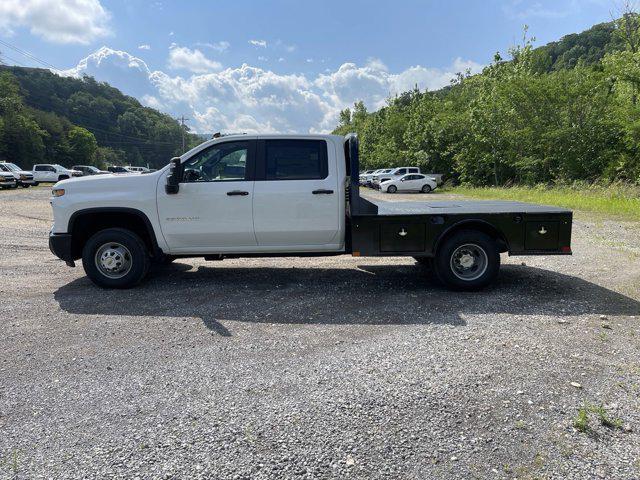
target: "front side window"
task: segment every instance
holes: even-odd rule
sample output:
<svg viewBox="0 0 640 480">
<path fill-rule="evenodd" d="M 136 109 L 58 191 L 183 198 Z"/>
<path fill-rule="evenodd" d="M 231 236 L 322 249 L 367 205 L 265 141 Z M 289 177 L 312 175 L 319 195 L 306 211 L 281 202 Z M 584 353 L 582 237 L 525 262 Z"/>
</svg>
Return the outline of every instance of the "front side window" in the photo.
<svg viewBox="0 0 640 480">
<path fill-rule="evenodd" d="M 241 181 L 245 180 L 247 158 L 248 152 L 249 142 L 245 141 L 239 141 L 237 142 L 228 142 L 215 145 L 196 154 L 184 163 L 184 171 L 183 182 L 189 183 L 200 182 Z"/>
<path fill-rule="evenodd" d="M 310 180 L 323 179 L 328 176 L 327 142 L 320 140 L 267 140 L 265 160 L 266 166 L 266 180 Z"/>
</svg>

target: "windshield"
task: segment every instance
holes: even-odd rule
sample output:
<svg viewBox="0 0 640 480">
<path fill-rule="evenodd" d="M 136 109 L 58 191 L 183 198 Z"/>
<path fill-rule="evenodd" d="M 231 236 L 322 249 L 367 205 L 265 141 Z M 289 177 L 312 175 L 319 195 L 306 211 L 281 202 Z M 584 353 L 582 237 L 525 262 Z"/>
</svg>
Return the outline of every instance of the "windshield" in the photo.
<svg viewBox="0 0 640 480">
<path fill-rule="evenodd" d="M 5 166 L 9 169 L 13 171 L 21 171 L 21 169 L 16 165 L 12 163 L 7 163 L 3 164 Z"/>
</svg>

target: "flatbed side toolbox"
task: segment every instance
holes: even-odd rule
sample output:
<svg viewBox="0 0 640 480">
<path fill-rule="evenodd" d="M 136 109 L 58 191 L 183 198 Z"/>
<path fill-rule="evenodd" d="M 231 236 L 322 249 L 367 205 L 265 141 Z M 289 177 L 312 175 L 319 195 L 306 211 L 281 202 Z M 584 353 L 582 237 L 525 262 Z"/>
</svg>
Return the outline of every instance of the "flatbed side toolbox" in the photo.
<svg viewBox="0 0 640 480">
<path fill-rule="evenodd" d="M 426 223 L 418 222 L 394 222 L 392 223 L 381 223 L 379 227 L 380 241 L 380 251 L 383 253 L 393 253 L 424 252 L 426 245 Z"/>
<path fill-rule="evenodd" d="M 559 222 L 555 221 L 530 221 L 525 223 L 525 250 L 557 250 L 559 247 Z"/>
</svg>

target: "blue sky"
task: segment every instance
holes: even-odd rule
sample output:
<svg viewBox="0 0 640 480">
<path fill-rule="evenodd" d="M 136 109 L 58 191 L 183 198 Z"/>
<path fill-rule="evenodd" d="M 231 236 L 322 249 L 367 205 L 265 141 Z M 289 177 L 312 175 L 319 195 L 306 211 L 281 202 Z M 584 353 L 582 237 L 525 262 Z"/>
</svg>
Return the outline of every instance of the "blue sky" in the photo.
<svg viewBox="0 0 640 480">
<path fill-rule="evenodd" d="M 66 75 L 88 74 L 109 82 L 148 105 L 173 115 L 186 114 L 195 131 L 327 131 L 333 127 L 340 109 L 362 99 L 371 110 L 382 106 L 387 96 L 407 89 L 417 83 L 421 89 L 445 86 L 458 70 L 480 71 L 498 49 L 503 52 L 521 37 L 524 23 L 540 45 L 610 19 L 616 3 L 603 0 L 487 0 L 429 1 L 407 0 L 385 1 L 296 1 L 292 0 L 191 2 L 125 0 L 1 0 L 0 11 L 0 57 L 6 64 L 43 65 L 11 47 L 17 47 Z"/>
</svg>

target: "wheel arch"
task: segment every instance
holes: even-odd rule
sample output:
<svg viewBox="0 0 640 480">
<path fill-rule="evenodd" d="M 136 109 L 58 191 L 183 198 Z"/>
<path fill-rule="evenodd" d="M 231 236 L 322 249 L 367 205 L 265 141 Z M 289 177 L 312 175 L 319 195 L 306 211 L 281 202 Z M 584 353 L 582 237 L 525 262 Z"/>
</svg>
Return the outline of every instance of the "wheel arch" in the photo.
<svg viewBox="0 0 640 480">
<path fill-rule="evenodd" d="M 162 251 L 158 244 L 153 226 L 147 215 L 138 209 L 123 207 L 99 207 L 80 210 L 72 214 L 69 220 L 67 230 L 72 236 L 71 252 L 74 259 L 82 258 L 82 249 L 87 240 L 96 233 L 107 228 L 124 228 L 132 231 L 142 238 L 152 256 L 162 255 Z"/>
<path fill-rule="evenodd" d="M 482 232 L 490 236 L 497 244 L 501 253 L 508 252 L 509 250 L 509 243 L 505 236 L 500 230 L 490 223 L 486 221 L 478 219 L 471 219 L 467 220 L 462 220 L 450 226 L 439 235 L 436 240 L 434 246 L 434 253 L 436 253 L 442 244 L 458 232 L 466 230 L 473 230 Z"/>
</svg>

